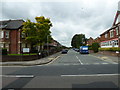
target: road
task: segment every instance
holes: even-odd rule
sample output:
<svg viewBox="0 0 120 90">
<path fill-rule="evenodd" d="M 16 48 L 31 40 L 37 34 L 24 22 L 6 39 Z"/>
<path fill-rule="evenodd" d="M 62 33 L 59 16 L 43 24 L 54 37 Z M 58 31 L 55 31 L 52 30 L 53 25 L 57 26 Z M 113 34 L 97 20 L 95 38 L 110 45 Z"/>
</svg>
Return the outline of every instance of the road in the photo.
<svg viewBox="0 0 120 90">
<path fill-rule="evenodd" d="M 17 67 L 18 66 L 10 67 L 2 67 L 3 72 L 2 73 L 2 80 L 3 90 L 7 88 L 7 90 L 9 89 L 20 88 L 61 88 L 110 88 L 108 89 L 112 88 L 112 90 L 118 88 L 118 64 L 113 62 L 107 62 L 100 59 L 90 54 L 84 55 L 83 53 L 82 55 L 77 52 L 73 51 L 74 50 L 69 50 L 68 54 L 61 54 L 60 56 L 50 63 L 46 65 L 29 66 L 25 66 Z"/>
</svg>

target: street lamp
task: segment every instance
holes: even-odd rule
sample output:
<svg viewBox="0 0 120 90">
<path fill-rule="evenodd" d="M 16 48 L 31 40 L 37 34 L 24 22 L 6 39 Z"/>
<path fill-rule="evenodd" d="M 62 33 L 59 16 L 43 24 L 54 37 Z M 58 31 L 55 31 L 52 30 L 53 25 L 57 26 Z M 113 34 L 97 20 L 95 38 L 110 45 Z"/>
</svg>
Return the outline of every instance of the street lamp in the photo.
<svg viewBox="0 0 120 90">
<path fill-rule="evenodd" d="M 49 57 L 49 46 L 48 43 L 49 45 L 48 41 L 48 37 L 51 35 L 47 35 L 47 52 Z"/>
</svg>

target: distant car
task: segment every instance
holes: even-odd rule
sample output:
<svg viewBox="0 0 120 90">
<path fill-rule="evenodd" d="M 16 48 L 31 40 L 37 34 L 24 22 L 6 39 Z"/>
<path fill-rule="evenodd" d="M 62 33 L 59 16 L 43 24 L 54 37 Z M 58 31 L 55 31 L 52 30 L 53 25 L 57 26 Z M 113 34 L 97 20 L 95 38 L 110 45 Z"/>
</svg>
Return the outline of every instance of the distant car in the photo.
<svg viewBox="0 0 120 90">
<path fill-rule="evenodd" d="M 67 54 L 68 50 L 66 49 L 64 49 L 60 52 L 63 54 Z"/>
<path fill-rule="evenodd" d="M 79 49 L 77 48 L 73 49 L 78 52 L 79 52 Z"/>
</svg>

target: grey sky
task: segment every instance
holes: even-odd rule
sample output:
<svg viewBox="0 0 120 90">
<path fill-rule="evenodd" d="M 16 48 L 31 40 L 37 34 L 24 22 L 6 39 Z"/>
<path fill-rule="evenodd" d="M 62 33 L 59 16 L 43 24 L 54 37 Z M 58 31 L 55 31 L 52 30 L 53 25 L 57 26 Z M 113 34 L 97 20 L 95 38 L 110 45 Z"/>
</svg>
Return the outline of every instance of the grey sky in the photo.
<svg viewBox="0 0 120 90">
<path fill-rule="evenodd" d="M 28 0 L 30 1 L 25 0 L 25 2 L 21 0 L 22 1 L 14 1 L 14 0 L 11 2 L 7 0 L 3 1 L 2 2 L 2 7 L 1 5 L 2 11 L 0 17 L 1 20 L 12 19 L 22 19 L 26 20 L 27 18 L 33 21 L 36 21 L 33 19 L 37 16 L 44 16 L 48 18 L 52 21 L 53 25 L 53 26 L 51 29 L 52 35 L 54 39 L 58 41 L 63 45 L 70 46 L 71 38 L 76 34 L 81 34 L 81 33 L 85 34 L 87 38 L 91 37 L 95 38 L 112 26 L 116 12 L 117 12 L 118 5 L 118 1 L 120 0 L 72 0 L 66 0 L 66 2 L 62 0 L 57 2 L 55 1 L 47 0 L 44 2 L 39 0 L 35 1 L 35 0 L 34 1 Z"/>
</svg>

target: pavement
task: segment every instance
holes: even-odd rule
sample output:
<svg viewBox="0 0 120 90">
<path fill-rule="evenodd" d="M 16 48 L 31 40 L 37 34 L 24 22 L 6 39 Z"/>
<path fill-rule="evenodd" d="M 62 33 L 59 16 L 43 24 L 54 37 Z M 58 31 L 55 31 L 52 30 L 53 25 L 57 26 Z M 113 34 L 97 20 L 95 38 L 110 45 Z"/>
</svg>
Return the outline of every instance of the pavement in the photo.
<svg viewBox="0 0 120 90">
<path fill-rule="evenodd" d="M 120 63 L 120 57 L 116 56 L 105 55 L 103 54 L 93 53 L 90 55 L 92 55 L 103 60 L 103 61 L 107 61 L 112 62 Z"/>
<path fill-rule="evenodd" d="M 22 66 L 26 66 L 37 65 L 42 65 L 47 64 L 55 60 L 60 57 L 61 53 L 59 52 L 57 53 L 44 58 L 32 61 L 24 61 L 20 62 L 22 61 L 14 62 L 0 62 L 0 66 L 17 66 L 15 65 L 19 66 L 18 65 Z M 92 53 L 89 55 L 91 55 L 104 61 L 115 62 L 116 63 L 120 63 L 119 57 L 105 55 L 96 53 Z"/>
<path fill-rule="evenodd" d="M 49 63 L 58 58 L 60 58 L 58 57 L 62 54 L 59 52 L 58 53 L 48 56 L 44 58 L 39 59 L 31 61 L 24 61 L 20 62 L 22 61 L 14 62 L 16 61 L 10 62 L 0 62 L 0 66 L 12 66 L 16 65 L 19 66 L 17 65 L 23 66 L 27 66 L 36 65 L 40 65 Z"/>
</svg>

